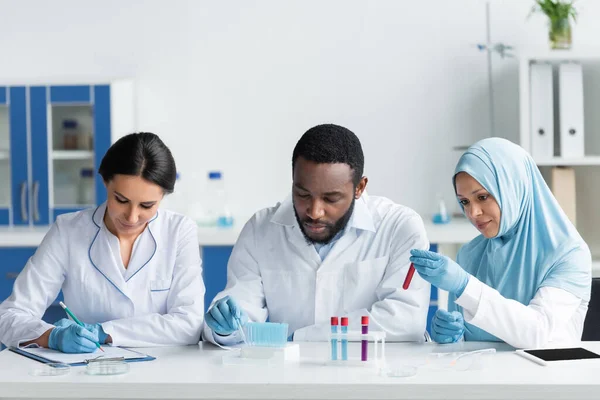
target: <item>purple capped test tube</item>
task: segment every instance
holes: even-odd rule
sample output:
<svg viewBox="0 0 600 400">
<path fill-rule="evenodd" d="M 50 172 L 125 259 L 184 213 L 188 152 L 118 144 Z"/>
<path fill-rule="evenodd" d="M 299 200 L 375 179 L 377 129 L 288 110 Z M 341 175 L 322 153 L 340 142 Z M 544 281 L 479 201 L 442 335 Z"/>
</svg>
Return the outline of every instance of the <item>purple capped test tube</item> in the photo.
<svg viewBox="0 0 600 400">
<path fill-rule="evenodd" d="M 367 361 L 368 359 L 368 341 L 366 337 L 363 337 L 361 341 L 361 361 Z M 369 317 L 367 316 L 362 316 L 361 318 L 362 334 L 364 335 L 368 334 L 369 328 L 368 326 L 369 322 Z"/>
</svg>

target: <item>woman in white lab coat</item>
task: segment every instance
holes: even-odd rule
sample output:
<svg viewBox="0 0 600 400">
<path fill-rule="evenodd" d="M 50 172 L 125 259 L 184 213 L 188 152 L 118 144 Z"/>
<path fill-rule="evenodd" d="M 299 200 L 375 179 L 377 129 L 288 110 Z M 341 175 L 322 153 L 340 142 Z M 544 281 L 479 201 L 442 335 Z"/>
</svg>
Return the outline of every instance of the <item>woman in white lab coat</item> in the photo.
<svg viewBox="0 0 600 400">
<path fill-rule="evenodd" d="M 413 250 L 411 260 L 422 277 L 434 285 L 449 292 L 448 311 L 438 310 L 432 321 L 432 337 L 436 342 L 449 343 L 462 339 L 480 341 L 503 341 L 517 348 L 530 348 L 543 346 L 549 342 L 565 344 L 580 341 L 590 296 L 591 278 L 591 256 L 588 247 L 560 207 L 544 180 L 533 160 L 522 148 L 504 139 L 490 138 L 481 141 L 470 147 L 458 162 L 453 180 L 457 198 L 465 214 L 482 234 L 461 248 L 455 261 L 435 253 Z"/>
<path fill-rule="evenodd" d="M 173 191 L 176 177 L 175 162 L 169 150 L 157 136 L 151 133 L 138 133 L 125 136 L 112 145 L 104 156 L 99 169 L 107 190 L 107 202 L 96 208 L 59 216 L 37 250 L 16 280 L 11 296 L 0 305 L 0 341 L 8 346 L 21 346 L 33 343 L 65 352 L 93 352 L 96 348 L 95 342 L 126 346 L 148 346 L 193 344 L 198 342 L 203 322 L 204 302 L 204 289 L 196 226 L 191 220 L 181 215 L 158 208 L 163 196 Z M 62 289 L 64 301 L 77 318 L 87 325 L 84 329 L 66 318 L 53 325 L 40 320 L 45 311 Z"/>
</svg>

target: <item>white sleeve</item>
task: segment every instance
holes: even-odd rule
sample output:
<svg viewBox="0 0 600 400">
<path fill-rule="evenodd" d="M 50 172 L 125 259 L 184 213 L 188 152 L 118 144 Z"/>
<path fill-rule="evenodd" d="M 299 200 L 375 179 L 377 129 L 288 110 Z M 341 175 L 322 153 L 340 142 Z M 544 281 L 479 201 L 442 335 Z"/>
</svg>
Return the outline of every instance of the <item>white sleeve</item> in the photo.
<svg viewBox="0 0 600 400">
<path fill-rule="evenodd" d="M 205 288 L 202 277 L 202 269 L 196 225 L 190 220 L 186 219 L 181 229 L 171 286 L 167 300 L 167 313 L 163 315 L 156 313 L 138 317 L 120 319 L 107 322 L 101 324 L 104 331 L 111 336 L 114 346 L 142 347 L 197 344 L 200 338 L 204 316 L 204 300 Z"/>
<path fill-rule="evenodd" d="M 537 348 L 543 346 L 552 340 L 554 332 L 569 322 L 581 304 L 582 300 L 574 295 L 562 289 L 551 287 L 541 287 L 528 305 L 523 305 L 517 301 L 505 298 L 497 291 L 481 282 L 471 275 L 469 281 L 463 293 L 455 302 L 464 309 L 464 318 L 467 323 L 474 325 L 497 337 L 512 346 L 518 348 Z"/>
<path fill-rule="evenodd" d="M 256 215 L 244 226 L 230 256 L 227 269 L 227 287 L 216 296 L 212 303 L 219 299 L 228 295 L 232 297 L 247 314 L 250 321 L 259 322 L 265 322 L 268 315 L 261 275 L 256 257 Z M 218 345 L 230 346 L 239 343 L 241 339 L 236 332 L 228 336 L 220 336 L 216 334 L 205 324 L 203 332 L 203 339 Z"/>
<path fill-rule="evenodd" d="M 15 347 L 24 342 L 37 339 L 53 325 L 40 320 L 45 311 L 56 298 L 61 290 L 65 277 L 65 264 L 68 257 L 65 247 L 67 240 L 58 223 L 54 223 L 51 228 L 34 254 L 28 261 L 26 265 L 15 281 L 12 293 L 0 306 L 0 341 L 7 346 Z"/>
<path fill-rule="evenodd" d="M 376 290 L 377 301 L 368 309 L 361 309 L 349 311 L 347 315 L 350 322 L 349 330 L 360 330 L 361 316 L 369 316 L 370 331 L 386 331 L 386 341 L 409 341 L 424 342 L 430 295 L 430 284 L 425 281 L 415 272 L 409 290 L 404 290 L 402 286 L 410 265 L 410 249 L 417 249 L 428 250 L 429 245 L 422 219 L 416 214 L 394 230 L 393 235 L 389 261 L 382 279 Z M 321 341 L 329 339 L 330 331 L 330 325 L 326 323 L 312 325 L 296 330 L 293 337 L 294 341 Z"/>
</svg>

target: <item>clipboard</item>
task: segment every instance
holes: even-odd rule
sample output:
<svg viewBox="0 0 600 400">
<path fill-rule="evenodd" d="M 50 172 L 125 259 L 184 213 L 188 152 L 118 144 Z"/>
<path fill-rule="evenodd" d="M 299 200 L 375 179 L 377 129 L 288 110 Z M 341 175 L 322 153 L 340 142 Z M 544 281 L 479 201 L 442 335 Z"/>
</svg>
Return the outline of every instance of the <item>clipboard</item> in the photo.
<svg viewBox="0 0 600 400">
<path fill-rule="evenodd" d="M 54 350 L 36 347 L 37 348 L 22 348 L 10 347 L 9 350 L 18 354 L 45 364 L 52 363 L 63 363 L 72 366 L 85 366 L 92 362 L 106 360 L 114 360 L 118 359 L 127 362 L 138 362 L 151 361 L 156 359 L 155 357 L 129 349 L 118 347 L 113 347 L 107 346 L 103 349 L 113 349 L 106 356 L 97 352 L 86 354 L 67 354 Z M 114 354 L 120 354 L 120 357 L 115 357 Z"/>
</svg>

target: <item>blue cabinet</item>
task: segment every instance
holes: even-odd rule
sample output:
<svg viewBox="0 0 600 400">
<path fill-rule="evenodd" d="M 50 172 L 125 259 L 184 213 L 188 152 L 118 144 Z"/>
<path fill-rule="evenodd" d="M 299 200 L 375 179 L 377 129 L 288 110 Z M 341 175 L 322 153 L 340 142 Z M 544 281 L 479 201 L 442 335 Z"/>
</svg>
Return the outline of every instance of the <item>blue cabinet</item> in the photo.
<svg viewBox="0 0 600 400">
<path fill-rule="evenodd" d="M 35 252 L 37 248 L 27 247 L 21 248 L 0 248 L 0 302 L 9 297 L 12 291 L 15 280 L 26 264 L 28 260 Z M 61 310 L 60 306 L 57 303 L 63 299 L 62 291 L 54 301 L 44 317 L 44 320 L 54 323 L 55 319 L 51 319 L 53 315 L 57 315 Z M 46 316 L 51 317 L 46 320 Z M 58 309 L 53 308 L 58 306 Z"/>
<path fill-rule="evenodd" d="M 0 87 L 0 225 L 30 226 L 51 224 L 58 215 L 97 205 L 106 200 L 106 192 L 102 180 L 97 171 L 102 158 L 111 143 L 114 129 L 119 136 L 133 131 L 133 102 L 115 107 L 119 100 L 112 91 L 114 84 L 97 85 L 45 86 L 22 86 Z M 118 96 L 123 96 L 125 86 L 121 85 L 117 88 Z M 118 112 L 116 125 L 110 110 Z M 131 100 L 133 96 L 128 92 L 125 96 Z"/>
</svg>

